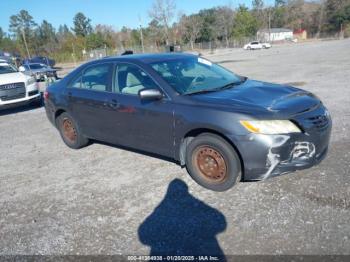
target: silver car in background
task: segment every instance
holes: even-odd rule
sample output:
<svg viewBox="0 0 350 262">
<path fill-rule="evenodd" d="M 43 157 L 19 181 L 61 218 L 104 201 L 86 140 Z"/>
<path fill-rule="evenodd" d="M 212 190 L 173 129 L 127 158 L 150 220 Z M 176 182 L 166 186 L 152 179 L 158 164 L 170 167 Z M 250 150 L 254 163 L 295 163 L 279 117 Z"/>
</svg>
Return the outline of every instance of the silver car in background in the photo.
<svg viewBox="0 0 350 262">
<path fill-rule="evenodd" d="M 57 74 L 57 70 L 50 67 L 44 64 L 38 63 L 28 63 L 30 64 L 25 64 L 19 67 L 19 71 L 31 76 L 32 76 L 38 81 L 43 81 L 49 78 L 53 78 L 57 79 L 58 78 Z"/>
<path fill-rule="evenodd" d="M 258 41 L 254 41 L 249 43 L 245 45 L 244 45 L 243 49 L 246 50 L 253 50 L 268 49 L 272 47 L 270 43 L 267 42 L 263 43 Z"/>
</svg>

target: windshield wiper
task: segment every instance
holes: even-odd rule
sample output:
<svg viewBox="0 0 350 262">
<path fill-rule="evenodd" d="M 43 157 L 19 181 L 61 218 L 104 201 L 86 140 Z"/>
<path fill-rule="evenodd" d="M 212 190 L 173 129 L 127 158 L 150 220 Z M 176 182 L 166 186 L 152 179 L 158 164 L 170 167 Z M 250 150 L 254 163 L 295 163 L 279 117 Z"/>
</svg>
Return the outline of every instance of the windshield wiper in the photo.
<svg viewBox="0 0 350 262">
<path fill-rule="evenodd" d="M 241 81 L 232 82 L 220 87 L 215 88 L 211 89 L 200 90 L 196 91 L 189 92 L 185 92 L 183 95 L 200 94 L 212 92 L 215 92 L 227 89 L 229 89 L 235 86 L 242 84 L 246 79 L 241 79 Z"/>
</svg>

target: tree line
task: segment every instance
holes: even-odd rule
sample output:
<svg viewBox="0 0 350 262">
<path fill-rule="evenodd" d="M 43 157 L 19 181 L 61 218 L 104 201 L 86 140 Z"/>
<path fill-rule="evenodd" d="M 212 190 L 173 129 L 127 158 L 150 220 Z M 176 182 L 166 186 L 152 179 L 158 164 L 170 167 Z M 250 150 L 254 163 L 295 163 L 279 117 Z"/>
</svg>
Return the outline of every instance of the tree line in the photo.
<svg viewBox="0 0 350 262">
<path fill-rule="evenodd" d="M 35 22 L 34 18 L 26 10 L 22 10 L 17 14 L 11 16 L 9 23 L 9 34 L 0 27 L 0 50 L 19 54 L 24 57 L 31 55 L 48 55 L 59 61 L 69 61 L 73 58 L 81 59 L 85 50 L 90 50 L 100 48 L 106 48 L 110 50 L 123 50 L 142 45 L 148 47 L 159 48 L 168 44 L 180 45 L 187 44 L 190 48 L 194 48 L 195 43 L 222 41 L 227 44 L 234 39 L 242 39 L 246 37 L 254 37 L 259 29 L 286 27 L 293 30 L 298 29 L 306 29 L 309 35 L 318 36 L 343 32 L 345 36 L 350 36 L 350 0 L 317 0 L 313 1 L 299 0 L 275 0 L 274 5 L 266 5 L 263 0 L 252 0 L 252 8 L 241 5 L 236 8 L 229 6 L 219 6 L 207 9 L 203 9 L 196 13 L 188 15 L 176 11 L 176 6 L 174 0 L 155 0 L 149 12 L 150 22 L 146 27 L 130 28 L 124 26 L 119 31 L 110 25 L 99 24 L 93 27 L 90 19 L 80 12 L 73 17 L 73 26 L 70 28 L 65 24 L 55 28 L 52 24 L 45 20 L 40 23 Z"/>
</svg>

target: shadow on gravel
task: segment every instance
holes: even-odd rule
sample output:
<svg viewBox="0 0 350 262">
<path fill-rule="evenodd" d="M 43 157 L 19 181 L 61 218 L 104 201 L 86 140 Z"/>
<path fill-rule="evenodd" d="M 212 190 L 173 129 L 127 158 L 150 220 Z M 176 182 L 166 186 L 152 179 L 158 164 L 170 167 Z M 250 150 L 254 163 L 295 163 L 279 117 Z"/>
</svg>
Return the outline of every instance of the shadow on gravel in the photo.
<svg viewBox="0 0 350 262">
<path fill-rule="evenodd" d="M 225 217 L 221 212 L 216 209 L 209 206 L 191 195 L 188 191 L 188 187 L 181 179 L 175 179 L 170 183 L 165 197 L 149 216 L 143 221 L 138 230 L 138 234 L 139 238 L 142 243 L 151 247 L 150 256 L 163 255 L 212 256 L 219 257 L 220 261 L 225 260 L 225 257 L 216 238 L 217 234 L 224 231 L 227 225 Z"/>
</svg>

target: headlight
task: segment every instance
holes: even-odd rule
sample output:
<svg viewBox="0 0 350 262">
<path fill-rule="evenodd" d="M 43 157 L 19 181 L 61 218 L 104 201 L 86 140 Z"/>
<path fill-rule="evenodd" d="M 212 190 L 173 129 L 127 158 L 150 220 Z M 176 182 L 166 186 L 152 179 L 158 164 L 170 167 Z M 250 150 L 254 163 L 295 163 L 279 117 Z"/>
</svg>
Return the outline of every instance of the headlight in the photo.
<svg viewBox="0 0 350 262">
<path fill-rule="evenodd" d="M 28 79 L 26 84 L 28 85 L 26 86 L 34 84 L 36 82 L 35 78 L 32 77 Z"/>
<path fill-rule="evenodd" d="M 288 120 L 243 120 L 239 122 L 249 131 L 253 133 L 262 134 L 281 134 L 296 133 L 300 133 L 301 131 L 294 123 Z"/>
</svg>

